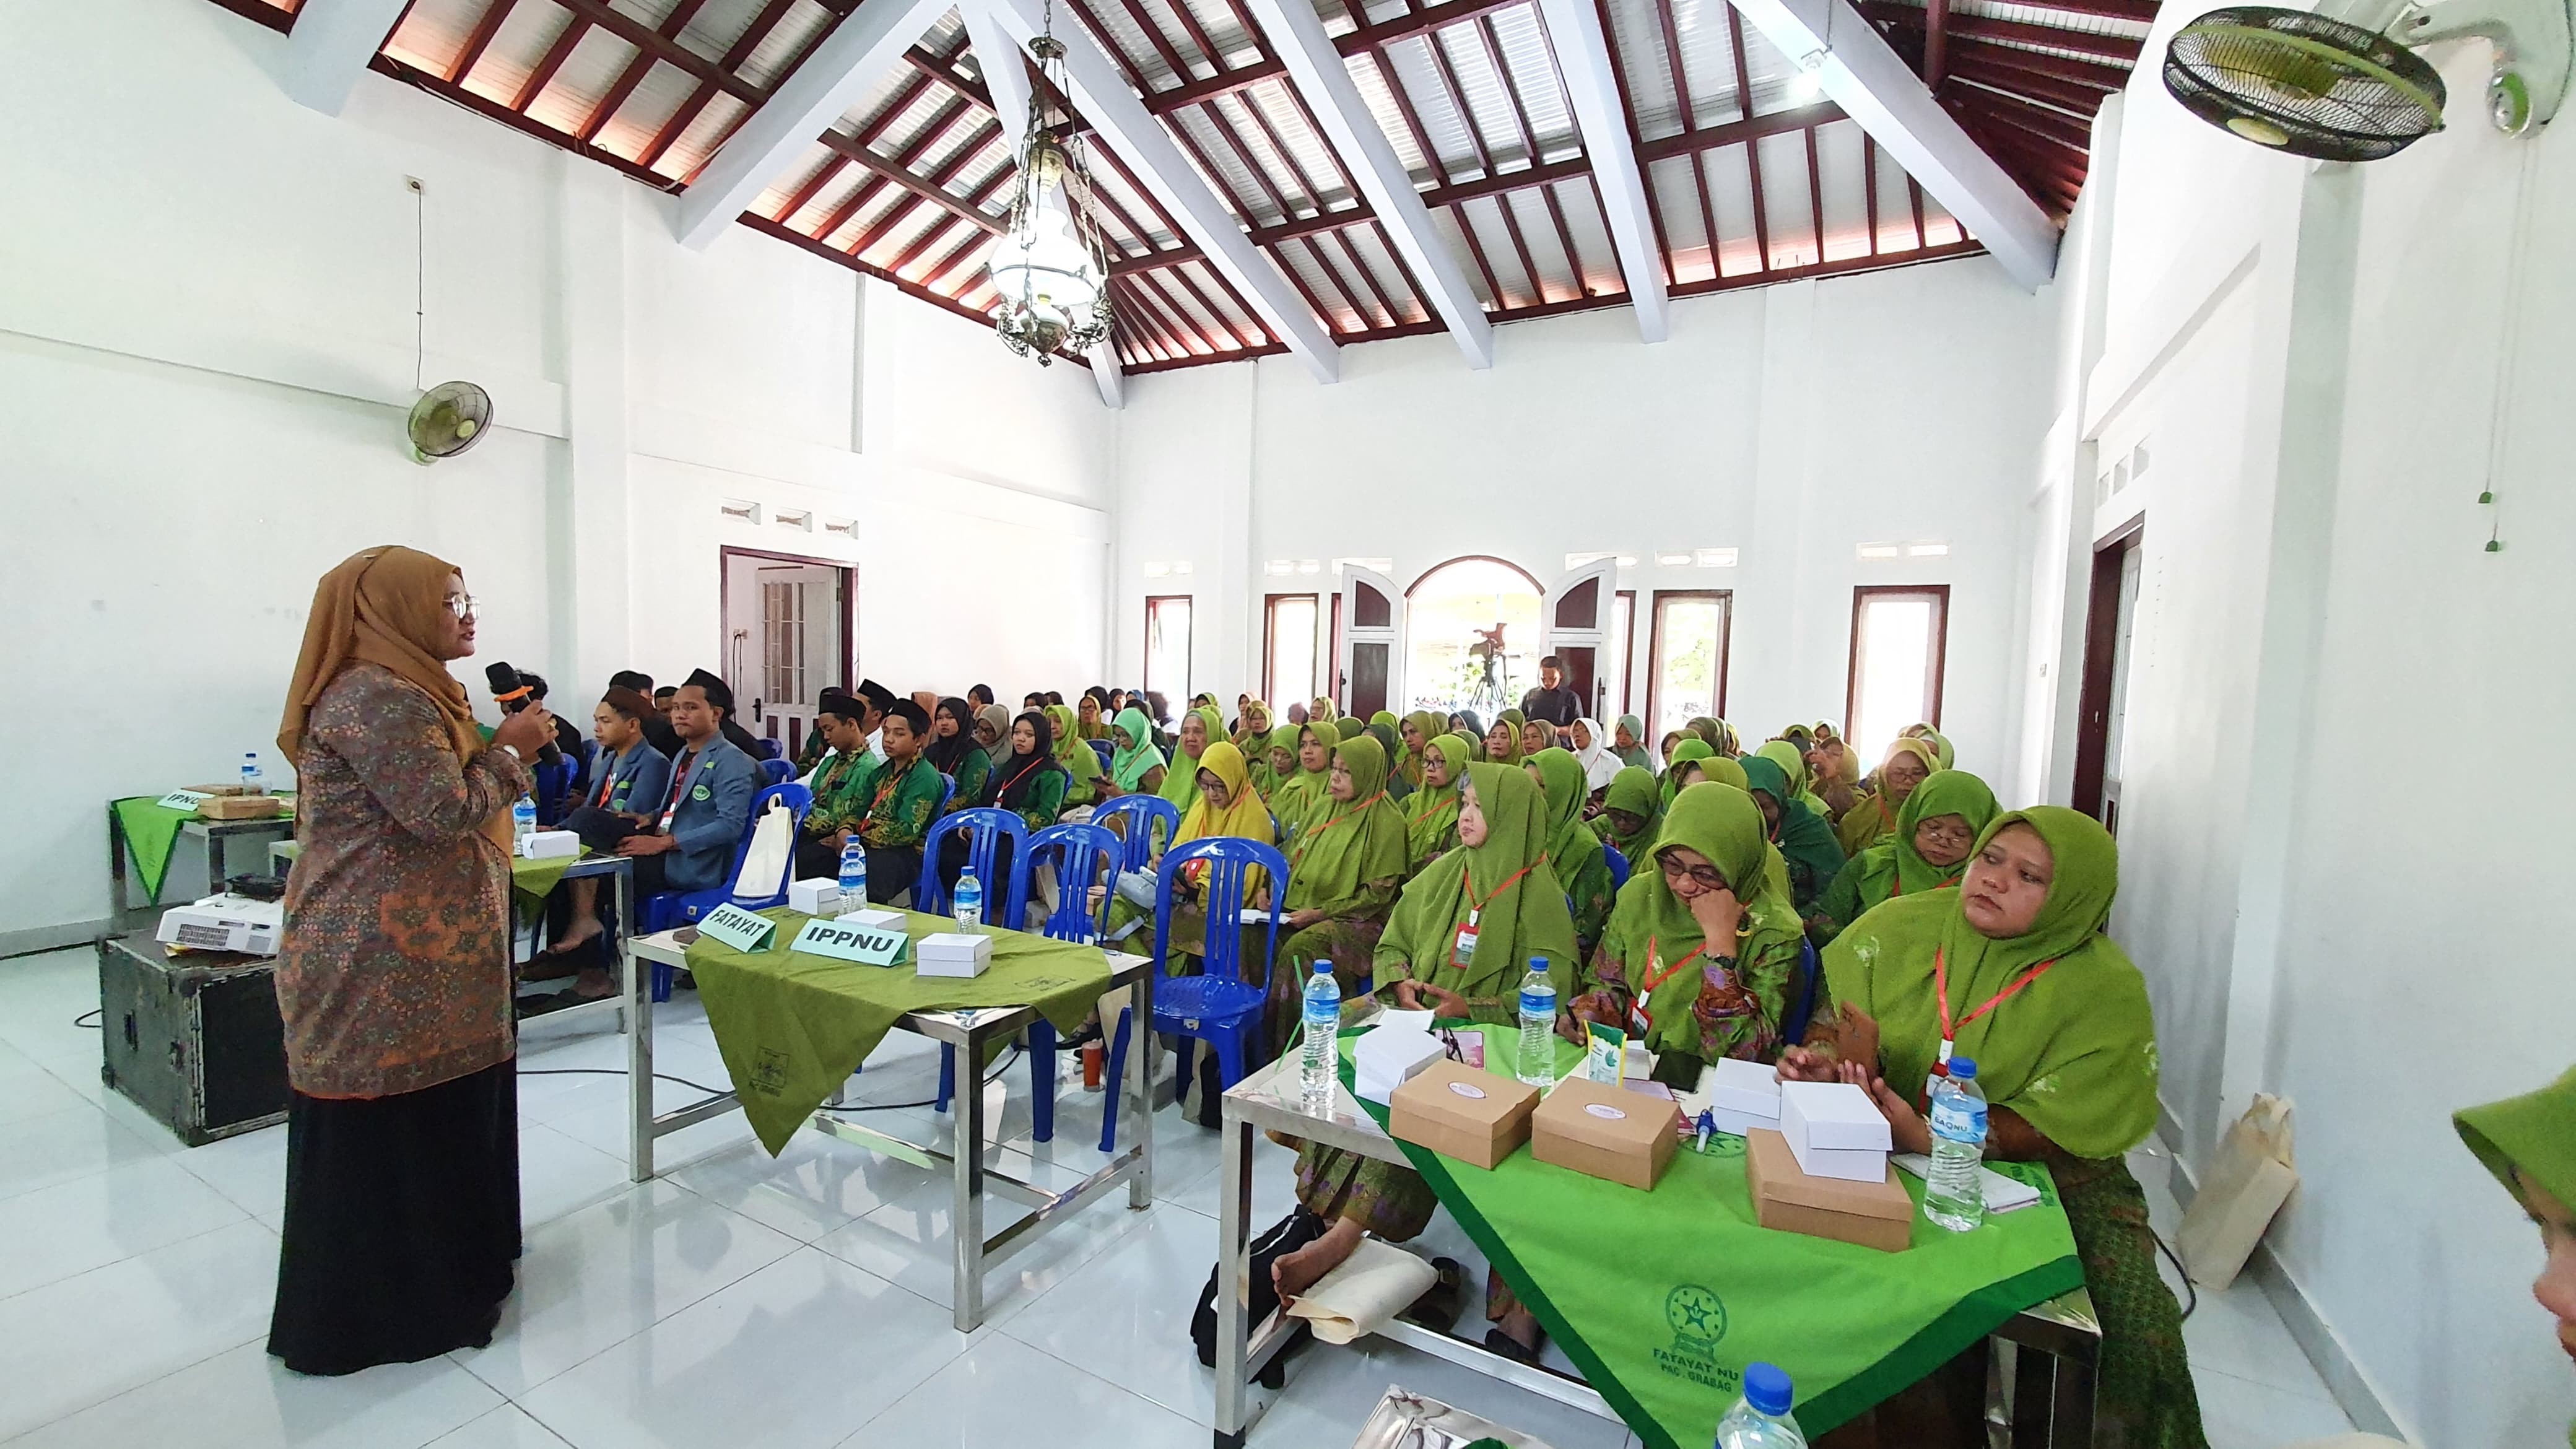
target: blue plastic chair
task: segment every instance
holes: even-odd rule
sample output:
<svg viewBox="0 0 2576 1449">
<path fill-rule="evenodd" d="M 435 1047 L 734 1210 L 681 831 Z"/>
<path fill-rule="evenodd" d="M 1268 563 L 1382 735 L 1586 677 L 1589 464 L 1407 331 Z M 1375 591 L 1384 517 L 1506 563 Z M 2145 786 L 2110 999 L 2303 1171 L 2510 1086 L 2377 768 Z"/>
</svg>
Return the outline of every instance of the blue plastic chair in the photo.
<svg viewBox="0 0 2576 1449">
<path fill-rule="evenodd" d="M 1114 760 L 1115 748 L 1112 742 L 1106 739 L 1093 739 L 1086 742 L 1097 756 L 1101 767 L 1105 770 L 1111 766 Z"/>
<path fill-rule="evenodd" d="M 941 791 L 940 797 L 934 809 L 934 818 L 946 814 L 955 794 L 956 783 L 953 777 L 943 773 L 939 775 Z"/>
<path fill-rule="evenodd" d="M 795 779 L 796 773 L 793 762 L 783 758 L 769 758 L 758 762 L 769 784 L 773 785 L 787 783 Z"/>
<path fill-rule="evenodd" d="M 961 832 L 969 833 L 967 865 L 985 886 L 985 900 L 990 904 L 1005 894 L 996 890 L 995 869 L 999 839 L 1007 836 L 1013 843 L 1014 872 L 1028 833 L 1022 819 L 1013 811 L 988 808 L 963 811 L 937 819 L 924 837 L 920 871 L 911 891 L 911 909 L 924 914 L 949 915 L 951 903 L 940 877 L 939 860 L 946 836 Z M 1008 924 L 1007 913 L 990 917 L 997 924 Z"/>
<path fill-rule="evenodd" d="M 755 758 L 761 760 L 774 760 L 780 758 L 784 748 L 782 742 L 774 737 L 755 739 Z"/>
<path fill-rule="evenodd" d="M 1820 956 L 1813 940 L 1803 940 L 1799 966 L 1784 1013 L 1781 1042 L 1783 1046 L 1800 1044 L 1805 1041 L 1815 1005 L 1821 976 Z"/>
<path fill-rule="evenodd" d="M 739 878 L 756 826 L 773 801 L 784 801 L 791 814 L 791 834 L 800 829 L 813 804 L 809 788 L 793 782 L 768 786 L 754 795 L 743 833 L 733 852 L 727 886 L 691 892 L 664 892 L 646 898 L 638 904 L 639 933 L 651 934 L 694 922 L 728 901 L 750 910 L 774 908 L 786 904 L 788 879 L 793 875 L 792 862 L 775 883 L 748 883 L 768 886 L 747 897 L 735 892 L 746 884 Z M 652 998 L 656 1003 L 668 1001 L 675 973 L 672 967 L 658 963 L 653 966 Z"/>
<path fill-rule="evenodd" d="M 1605 843 L 1602 850 L 1613 884 L 1614 893 L 1625 885 L 1630 878 L 1631 864 L 1620 850 Z"/>
<path fill-rule="evenodd" d="M 1152 795 L 1125 795 L 1117 798 L 1095 810 L 1091 823 L 1106 827 L 1112 819 L 1123 819 L 1122 847 L 1119 869 L 1128 871 L 1143 870 L 1155 852 L 1155 826 L 1160 825 L 1162 843 L 1166 845 L 1177 833 L 1180 821 L 1180 810 L 1170 801 Z"/>
<path fill-rule="evenodd" d="M 1057 857 L 1058 905 L 1042 925 L 1041 934 L 1057 940 L 1093 940 L 1105 931 L 1110 899 L 1105 897 L 1096 917 L 1087 906 L 1088 889 L 1105 861 L 1116 859 L 1119 843 L 1113 833 L 1093 825 L 1071 824 L 1048 827 L 1023 840 L 1016 834 L 1010 891 L 1000 924 L 1022 931 L 1036 868 L 1051 854 Z M 1028 1028 L 1034 1141 L 1051 1142 L 1056 1078 L 1057 1039 L 1050 1023 L 1039 1017 Z M 955 1049 L 943 1045 L 936 1110 L 946 1112 L 954 1095 Z M 1113 1076 L 1104 1117 L 1101 1151 L 1113 1150 L 1117 1093 Z M 1118 1040 L 1121 1061 L 1129 1018 L 1122 1012 Z M 975 811 L 951 817 L 961 821 L 974 814 L 1010 814 L 1002 811 Z"/>
<path fill-rule="evenodd" d="M 1221 1090 L 1241 1080 L 1250 1066 L 1250 1042 L 1260 1026 L 1266 990 L 1265 970 L 1276 955 L 1281 908 L 1289 883 L 1289 866 L 1276 848 L 1236 837 L 1208 837 L 1175 846 L 1163 858 L 1157 893 L 1152 1028 L 1167 1034 L 1207 1041 L 1218 1057 Z M 1166 971 L 1176 888 L 1189 862 L 1207 862 L 1203 896 L 1206 909 L 1203 968 L 1200 975 L 1171 978 Z M 1266 872 L 1271 888 L 1265 948 L 1255 962 L 1244 960 L 1239 917 L 1252 895 L 1250 872 L 1255 866 Z"/>
</svg>

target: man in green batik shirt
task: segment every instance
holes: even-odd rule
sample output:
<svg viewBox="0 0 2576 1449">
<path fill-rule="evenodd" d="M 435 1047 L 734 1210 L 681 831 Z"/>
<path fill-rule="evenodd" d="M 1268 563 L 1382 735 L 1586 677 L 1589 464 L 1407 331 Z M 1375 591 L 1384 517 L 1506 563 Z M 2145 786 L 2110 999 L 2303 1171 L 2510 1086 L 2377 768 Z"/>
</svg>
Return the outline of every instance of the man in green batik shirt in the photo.
<svg viewBox="0 0 2576 1449">
<path fill-rule="evenodd" d="M 837 877 L 840 854 L 849 834 L 857 830 L 866 816 L 879 766 L 867 750 L 868 706 L 859 698 L 833 687 L 823 690 L 810 740 L 828 749 L 805 776 L 814 801 L 796 841 L 796 864 L 799 877 Z"/>
<path fill-rule="evenodd" d="M 946 778 L 922 755 L 930 736 L 928 713 L 912 700 L 897 700 L 885 712 L 880 739 L 887 760 L 874 774 L 867 791 L 868 804 L 857 832 L 868 854 L 870 901 L 883 905 L 911 888 L 920 874 L 923 842 L 938 809 Z"/>
</svg>

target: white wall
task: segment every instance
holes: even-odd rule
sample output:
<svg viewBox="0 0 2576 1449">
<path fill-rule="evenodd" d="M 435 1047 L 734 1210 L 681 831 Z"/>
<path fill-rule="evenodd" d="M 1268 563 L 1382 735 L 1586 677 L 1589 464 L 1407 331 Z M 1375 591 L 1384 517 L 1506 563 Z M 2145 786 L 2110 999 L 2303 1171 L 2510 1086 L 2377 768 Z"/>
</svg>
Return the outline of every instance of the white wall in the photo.
<svg viewBox="0 0 2576 1449">
<path fill-rule="evenodd" d="M 0 854 L 0 951 L 77 938 L 105 912 L 103 801 L 227 774 L 244 748 L 270 746 L 315 576 L 359 547 L 401 541 L 456 561 L 483 605 L 482 654 L 545 672 L 574 709 L 629 664 L 667 680 L 718 660 L 718 548 L 732 543 L 858 564 L 861 668 L 902 689 L 1088 678 L 1100 672 L 1115 426 L 1082 370 L 1012 360 L 984 329 L 746 230 L 693 254 L 671 240 L 667 198 L 380 76 L 364 76 L 340 119 L 290 104 L 273 79 L 285 40 L 201 0 L 87 0 L 27 13 L 0 56 L 0 189 L 16 222 L 0 231 L 0 582 L 27 639 L 10 663 L 57 703 Z M 427 182 L 428 380 L 470 376 L 493 391 L 499 427 L 467 456 L 423 470 L 410 461 L 399 429 L 413 393 L 413 207 L 405 176 Z M 860 520 L 853 537 L 726 523 L 716 509 L 728 497 Z M 1046 629 L 1027 630 L 1031 600 L 1046 600 Z"/>
<path fill-rule="evenodd" d="M 1456 555 L 1498 555 L 1551 583 L 1573 552 L 1621 551 L 1640 558 L 1618 583 L 1639 592 L 1638 661 L 1655 588 L 1735 591 L 1728 711 L 1752 733 L 1844 713 L 1852 589 L 1859 583 L 1949 583 L 1953 590 L 1943 719 L 1972 767 L 1993 771 L 2009 758 L 2012 623 L 2018 590 L 2019 514 L 2046 414 L 2048 310 L 1981 258 L 1680 301 L 1670 341 L 1646 347 L 1623 309 L 1513 325 L 1500 331 L 1497 366 L 1469 372 L 1443 337 L 1404 339 L 1346 351 L 1341 382 L 1320 386 L 1287 358 L 1136 378 L 1122 422 L 1115 674 L 1138 677 L 1147 593 L 1196 594 L 1195 682 L 1226 697 L 1251 684 L 1261 662 L 1261 594 L 1332 588 L 1331 580 L 1264 576 L 1270 558 L 1390 557 L 1399 588 Z M 1861 563 L 1856 545 L 1887 538 L 1947 541 L 1948 558 Z M 1658 568 L 1656 549 L 1739 548 L 1734 569 Z M 1192 562 L 1190 578 L 1145 578 L 1144 563 Z"/>
<path fill-rule="evenodd" d="M 2294 1315 L 2350 1406 L 2438 1449 L 2531 1449 L 2562 1444 L 2576 1395 L 2527 1285 L 2540 1255 L 2517 1211 L 2455 1139 L 2451 1110 L 2540 1084 L 2568 1065 L 2576 996 L 2561 940 L 2576 846 L 2519 785 L 2445 784 L 2439 759 L 2504 752 L 2510 782 L 2576 747 L 2576 689 L 2554 659 L 2557 623 L 2576 614 L 2576 509 L 2560 479 L 2576 430 L 2564 404 L 2576 290 L 2555 260 L 2576 212 L 2576 136 L 2506 141 L 2482 122 L 2485 47 L 2436 51 L 2453 96 L 2451 128 L 2387 162 L 2320 169 L 2241 145 L 2181 113 L 2143 69 L 2093 173 L 2112 218 L 2062 341 L 2081 386 L 2060 423 L 2074 440 L 2037 501 L 2068 519 L 2075 565 L 2033 548 L 2033 613 L 2080 584 L 2091 542 L 2143 512 L 2145 567 L 2126 720 L 2122 892 L 2113 927 L 2149 976 L 2159 1019 L 2170 1135 L 2192 1171 L 2206 1171 L 2217 1136 L 2257 1089 L 2295 1099 L 2302 1187 L 2269 1239 Z M 2036 700 L 2081 666 L 2081 633 L 2034 627 L 2028 691 Z M 2093 475 L 2142 441 L 2153 459 L 2147 479 L 2097 510 Z M 2068 709 L 2030 765 L 2062 791 L 2073 741 Z M 2147 51 L 2196 9 L 2166 15 Z"/>
</svg>

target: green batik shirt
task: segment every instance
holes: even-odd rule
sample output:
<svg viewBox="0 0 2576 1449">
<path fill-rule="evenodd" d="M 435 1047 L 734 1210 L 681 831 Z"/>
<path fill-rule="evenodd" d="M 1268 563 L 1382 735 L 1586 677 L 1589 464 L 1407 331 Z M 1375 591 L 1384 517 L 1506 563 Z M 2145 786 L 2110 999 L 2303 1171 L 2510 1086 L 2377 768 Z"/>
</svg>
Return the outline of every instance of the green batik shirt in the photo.
<svg viewBox="0 0 2576 1449">
<path fill-rule="evenodd" d="M 815 800 L 805 823 L 806 834 L 825 838 L 844 830 L 856 830 L 867 815 L 877 762 L 864 752 L 856 754 L 835 753 L 828 756 L 812 777 L 810 786 Z"/>
<path fill-rule="evenodd" d="M 981 747 L 969 749 L 960 759 L 954 777 L 956 785 L 948 813 L 975 807 L 984 794 L 992 769 L 991 758 Z"/>
<path fill-rule="evenodd" d="M 871 802 L 858 832 L 868 846 L 883 848 L 920 848 L 932 823 L 943 787 L 941 773 L 926 760 L 918 758 L 899 770 L 890 764 L 878 772 L 870 791 Z"/>
</svg>

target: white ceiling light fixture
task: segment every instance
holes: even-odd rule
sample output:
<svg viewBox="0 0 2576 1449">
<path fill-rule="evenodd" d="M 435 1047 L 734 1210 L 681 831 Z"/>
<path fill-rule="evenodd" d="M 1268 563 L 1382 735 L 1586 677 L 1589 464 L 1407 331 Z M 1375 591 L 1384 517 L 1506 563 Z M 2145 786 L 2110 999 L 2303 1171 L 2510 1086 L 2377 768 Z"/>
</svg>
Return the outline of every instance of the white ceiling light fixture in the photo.
<svg viewBox="0 0 2576 1449">
<path fill-rule="evenodd" d="M 1084 140 L 1054 100 L 1067 93 L 1063 47 L 1052 35 L 1052 3 L 1048 4 L 1043 31 L 1028 43 L 1045 83 L 1034 89 L 1016 160 L 1017 171 L 1008 227 L 987 258 L 988 277 L 1000 299 L 993 312 L 997 334 L 1014 353 L 1049 366 L 1056 356 L 1084 353 L 1108 340 L 1113 329 L 1107 267 Z"/>
</svg>

